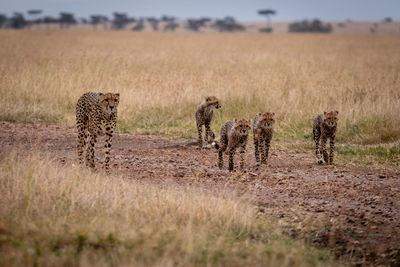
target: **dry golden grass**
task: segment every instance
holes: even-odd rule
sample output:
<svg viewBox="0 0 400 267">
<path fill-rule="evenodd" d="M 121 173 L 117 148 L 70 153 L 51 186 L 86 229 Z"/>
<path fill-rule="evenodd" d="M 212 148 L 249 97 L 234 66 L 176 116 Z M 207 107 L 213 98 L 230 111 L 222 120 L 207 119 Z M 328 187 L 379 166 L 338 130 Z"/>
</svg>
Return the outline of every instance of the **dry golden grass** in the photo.
<svg viewBox="0 0 400 267">
<path fill-rule="evenodd" d="M 333 264 L 328 253 L 307 248 L 299 242 L 291 241 L 282 235 L 274 222 L 257 215 L 257 210 L 248 200 L 235 198 L 222 191 L 217 196 L 194 189 L 170 187 L 162 188 L 115 176 L 106 176 L 76 167 L 61 166 L 48 157 L 35 153 L 19 153 L 1 154 L 0 170 L 0 266 L 87 266 L 119 265 L 152 266 L 191 266 L 195 265 L 236 266 L 317 266 Z"/>
<path fill-rule="evenodd" d="M 268 35 L 251 33 L 229 34 L 152 33 L 69 31 L 0 31 L 0 93 L 0 120 L 53 123 L 71 126 L 75 125 L 74 110 L 78 96 L 87 91 L 115 91 L 121 93 L 118 130 L 124 132 L 192 137 L 196 135 L 193 113 L 204 95 L 216 95 L 221 99 L 223 108 L 216 113 L 212 127 L 216 132 L 225 120 L 237 117 L 253 118 L 258 111 L 273 111 L 277 113 L 276 140 L 282 142 L 289 140 L 302 140 L 312 143 L 311 130 L 313 118 L 324 110 L 340 110 L 339 143 L 374 144 L 397 142 L 400 138 L 400 40 L 397 36 L 337 35 L 314 35 L 298 34 Z M 398 142 L 394 148 L 399 151 Z"/>
</svg>

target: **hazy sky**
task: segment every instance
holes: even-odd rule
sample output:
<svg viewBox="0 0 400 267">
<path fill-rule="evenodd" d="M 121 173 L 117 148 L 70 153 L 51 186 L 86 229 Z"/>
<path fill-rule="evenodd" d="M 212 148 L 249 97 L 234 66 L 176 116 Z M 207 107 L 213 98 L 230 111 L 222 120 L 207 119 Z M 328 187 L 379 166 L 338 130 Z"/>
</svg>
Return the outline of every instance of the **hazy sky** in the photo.
<svg viewBox="0 0 400 267">
<path fill-rule="evenodd" d="M 288 21 L 317 18 L 329 21 L 333 21 L 350 19 L 356 21 L 374 20 L 379 21 L 386 17 L 391 17 L 395 20 L 400 20 L 400 0 L 268 0 L 204 0 L 200 1 L 188 0 L 0 0 L 0 13 L 4 13 L 10 15 L 16 11 L 26 11 L 30 9 L 42 9 L 45 15 L 51 15 L 56 16 L 61 11 L 66 11 L 75 13 L 76 17 L 86 17 L 91 14 L 101 14 L 110 15 L 115 11 L 124 12 L 131 16 L 154 16 L 158 17 L 164 14 L 176 16 L 181 19 L 185 19 L 189 17 L 195 17 L 206 16 L 214 18 L 230 15 L 241 21 L 261 21 L 265 19 L 257 14 L 257 10 L 264 8 L 268 8 L 276 10 L 277 14 L 271 18 L 274 21 Z"/>
</svg>

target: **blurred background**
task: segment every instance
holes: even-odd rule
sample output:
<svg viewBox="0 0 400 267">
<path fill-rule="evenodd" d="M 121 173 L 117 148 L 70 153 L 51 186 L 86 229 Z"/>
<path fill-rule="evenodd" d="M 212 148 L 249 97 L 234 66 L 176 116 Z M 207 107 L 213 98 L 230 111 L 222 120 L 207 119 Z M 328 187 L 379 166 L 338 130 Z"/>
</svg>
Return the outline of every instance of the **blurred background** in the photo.
<svg viewBox="0 0 400 267">
<path fill-rule="evenodd" d="M 19 29 L 26 28 L 35 29 L 60 27 L 64 28 L 106 30 L 155 31 L 183 31 L 204 32 L 211 31 L 226 32 L 239 31 L 276 33 L 289 32 L 359 33 L 400 33 L 399 15 L 400 3 L 396 0 L 353 0 L 349 1 L 343 0 L 328 1 L 308 0 L 299 1 L 291 0 L 280 1 L 276 0 L 268 1 L 254 0 L 250 1 L 228 0 L 211 1 L 213 0 L 195 1 L 173 0 L 168 1 L 158 0 L 143 1 L 135 0 L 100 1 L 90 0 L 43 0 L 33 1 L 25 0 L 13 1 L 5 0 L 0 10 L 0 27 Z"/>
</svg>

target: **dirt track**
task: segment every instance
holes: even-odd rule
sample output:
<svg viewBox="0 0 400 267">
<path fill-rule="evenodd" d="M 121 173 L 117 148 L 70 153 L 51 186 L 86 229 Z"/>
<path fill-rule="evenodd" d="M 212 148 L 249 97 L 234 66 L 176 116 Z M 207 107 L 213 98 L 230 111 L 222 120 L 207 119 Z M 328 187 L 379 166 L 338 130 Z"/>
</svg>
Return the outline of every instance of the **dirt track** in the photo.
<svg viewBox="0 0 400 267">
<path fill-rule="evenodd" d="M 314 160 L 312 151 L 307 154 L 283 150 L 274 150 L 270 153 L 269 166 L 255 169 L 252 143 L 246 155 L 246 173 L 221 171 L 216 167 L 217 157 L 216 151 L 209 149 L 197 150 L 193 142 L 180 139 L 168 139 L 156 137 L 125 135 L 121 134 L 114 137 L 111 158 L 111 166 L 113 170 L 132 179 L 148 181 L 160 184 L 169 184 L 194 185 L 207 189 L 222 187 L 230 189 L 239 194 L 249 194 L 254 196 L 261 212 L 277 216 L 289 235 L 306 239 L 317 246 L 333 248 L 338 255 L 351 260 L 352 263 L 387 264 L 400 265 L 400 171 L 360 167 L 351 165 L 317 166 Z M 26 149 L 36 149 L 49 153 L 61 162 L 68 164 L 76 164 L 76 129 L 68 129 L 52 126 L 45 126 L 0 122 L 0 144 L 3 151 L 10 151 L 15 148 Z M 97 168 L 102 168 L 104 140 L 100 138 L 96 146 Z"/>
</svg>

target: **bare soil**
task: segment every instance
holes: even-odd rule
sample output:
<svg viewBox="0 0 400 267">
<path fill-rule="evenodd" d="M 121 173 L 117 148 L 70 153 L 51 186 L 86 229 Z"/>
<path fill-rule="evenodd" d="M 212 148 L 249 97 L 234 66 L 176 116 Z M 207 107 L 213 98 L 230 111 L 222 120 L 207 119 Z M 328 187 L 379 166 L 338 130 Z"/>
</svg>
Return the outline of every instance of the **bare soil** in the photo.
<svg viewBox="0 0 400 267">
<path fill-rule="evenodd" d="M 273 215 L 286 233 L 295 238 L 300 238 L 315 246 L 331 249 L 340 258 L 355 265 L 400 265 L 400 170 L 384 168 L 367 167 L 338 163 L 334 165 L 317 165 L 313 153 L 298 153 L 287 150 L 271 150 L 268 166 L 254 167 L 254 152 L 252 144 L 248 145 L 246 156 L 246 172 L 228 172 L 226 155 L 224 171 L 217 168 L 217 151 L 213 149 L 198 150 L 194 141 L 159 137 L 118 134 L 114 136 L 111 157 L 111 165 L 112 171 L 129 178 L 157 184 L 161 186 L 175 184 L 184 186 L 191 185 L 212 192 L 218 192 L 217 188 L 225 188 L 238 195 L 250 195 L 258 206 L 261 214 Z M 63 164 L 76 164 L 76 129 L 70 128 L 0 122 L 0 146 L 4 153 L 14 149 L 35 150 L 48 153 Z M 96 169 L 102 170 L 104 158 L 103 152 L 104 138 L 99 138 L 96 148 Z"/>
</svg>

